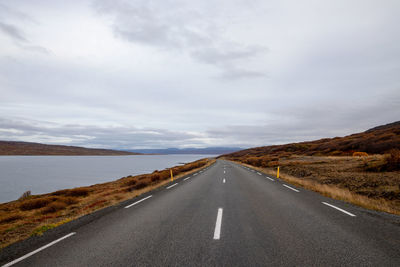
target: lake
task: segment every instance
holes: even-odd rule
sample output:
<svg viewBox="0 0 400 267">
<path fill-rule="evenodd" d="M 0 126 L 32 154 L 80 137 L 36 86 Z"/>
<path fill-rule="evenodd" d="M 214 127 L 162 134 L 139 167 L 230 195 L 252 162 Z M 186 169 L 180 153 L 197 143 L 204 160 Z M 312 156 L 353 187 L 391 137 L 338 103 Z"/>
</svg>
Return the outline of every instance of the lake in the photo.
<svg viewBox="0 0 400 267">
<path fill-rule="evenodd" d="M 30 190 L 32 194 L 38 194 L 51 192 L 62 189 L 91 185 L 115 180 L 128 175 L 136 175 L 150 173 L 156 170 L 160 170 L 185 163 L 208 157 L 214 157 L 217 155 L 181 155 L 143 155 L 121 156 L 0 156 L 0 203 L 6 202 L 18 199 L 24 192 Z"/>
</svg>

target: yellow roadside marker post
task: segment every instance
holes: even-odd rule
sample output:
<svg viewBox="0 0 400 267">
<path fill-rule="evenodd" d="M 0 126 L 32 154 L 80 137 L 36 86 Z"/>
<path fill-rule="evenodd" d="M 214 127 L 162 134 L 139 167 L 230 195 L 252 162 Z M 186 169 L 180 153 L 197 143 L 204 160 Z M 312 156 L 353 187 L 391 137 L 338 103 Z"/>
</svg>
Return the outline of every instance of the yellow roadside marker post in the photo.
<svg viewBox="0 0 400 267">
<path fill-rule="evenodd" d="M 173 174 L 172 169 L 170 169 L 171 179 L 171 183 L 173 180 Z"/>
<path fill-rule="evenodd" d="M 280 168 L 278 165 L 277 172 L 277 178 L 279 178 L 279 174 Z"/>
</svg>

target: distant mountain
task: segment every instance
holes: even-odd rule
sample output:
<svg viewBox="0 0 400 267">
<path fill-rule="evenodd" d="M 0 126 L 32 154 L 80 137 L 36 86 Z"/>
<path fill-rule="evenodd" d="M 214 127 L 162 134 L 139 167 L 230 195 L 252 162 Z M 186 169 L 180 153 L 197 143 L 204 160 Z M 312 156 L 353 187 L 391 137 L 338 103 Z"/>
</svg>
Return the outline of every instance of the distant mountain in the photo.
<svg viewBox="0 0 400 267">
<path fill-rule="evenodd" d="M 209 147 L 207 148 L 185 148 L 181 149 L 177 148 L 157 149 L 141 149 L 129 150 L 132 152 L 137 152 L 147 154 L 213 154 L 218 155 L 230 153 L 241 150 L 244 148 L 230 147 Z"/>
<path fill-rule="evenodd" d="M 140 154 L 131 152 L 114 150 L 102 149 L 98 149 L 79 147 L 74 146 L 52 145 L 37 143 L 26 142 L 4 141 L 0 141 L 0 155 L 135 155 Z"/>
<path fill-rule="evenodd" d="M 300 155 L 352 155 L 353 152 L 366 152 L 370 154 L 382 154 L 394 149 L 400 149 L 400 121 L 384 125 L 375 127 L 364 132 L 358 133 L 343 137 L 328 138 L 312 141 L 280 145 L 266 146 L 247 149 L 224 155 L 228 158 L 241 158 L 269 156 L 287 156 L 295 154 Z"/>
</svg>

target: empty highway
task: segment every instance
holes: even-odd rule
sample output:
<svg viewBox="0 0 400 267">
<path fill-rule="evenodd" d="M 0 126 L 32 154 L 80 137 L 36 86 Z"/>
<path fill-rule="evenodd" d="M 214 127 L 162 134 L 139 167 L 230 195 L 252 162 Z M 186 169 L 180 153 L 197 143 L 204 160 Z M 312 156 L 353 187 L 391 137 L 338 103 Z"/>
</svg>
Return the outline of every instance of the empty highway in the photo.
<svg viewBox="0 0 400 267">
<path fill-rule="evenodd" d="M 60 233 L 49 242 L 38 244 L 10 259 L 3 255 L 2 262 L 6 266 L 400 266 L 400 217 L 368 210 L 322 196 L 316 193 L 291 185 L 273 177 L 228 161 L 218 160 L 215 164 L 202 171 L 172 182 L 161 189 L 145 194 L 94 220 L 76 227 L 65 233 Z"/>
</svg>

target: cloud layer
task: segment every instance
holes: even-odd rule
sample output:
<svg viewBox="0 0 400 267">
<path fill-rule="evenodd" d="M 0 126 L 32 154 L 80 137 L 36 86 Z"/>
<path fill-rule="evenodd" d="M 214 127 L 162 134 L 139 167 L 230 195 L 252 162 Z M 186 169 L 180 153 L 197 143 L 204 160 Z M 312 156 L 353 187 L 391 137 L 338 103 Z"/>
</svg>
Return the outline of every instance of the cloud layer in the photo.
<svg viewBox="0 0 400 267">
<path fill-rule="evenodd" d="M 217 1 L 184 1 L 180 0 L 148 1 L 103 0 L 71 2 L 41 0 L 35 4 L 31 1 L 0 1 L 0 139 L 113 148 L 136 148 L 230 146 L 257 146 L 344 135 L 398 120 L 400 116 L 400 19 L 398 15 L 400 5 L 399 1 L 302 1 Z"/>
</svg>

